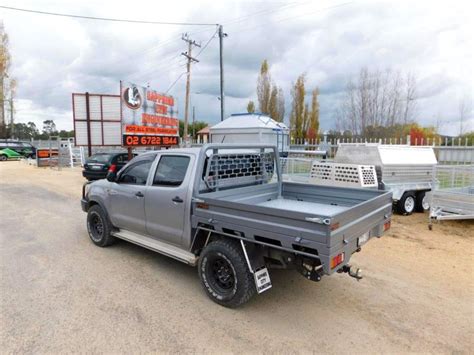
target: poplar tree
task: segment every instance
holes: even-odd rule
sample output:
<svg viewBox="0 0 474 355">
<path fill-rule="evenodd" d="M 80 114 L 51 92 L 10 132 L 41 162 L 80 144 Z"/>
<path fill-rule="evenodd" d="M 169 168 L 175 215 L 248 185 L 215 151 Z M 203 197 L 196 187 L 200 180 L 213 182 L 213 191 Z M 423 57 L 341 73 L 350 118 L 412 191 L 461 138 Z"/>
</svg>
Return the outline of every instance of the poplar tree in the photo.
<svg viewBox="0 0 474 355">
<path fill-rule="evenodd" d="M 319 130 L 319 102 L 318 98 L 319 94 L 319 89 L 315 88 L 312 92 L 311 111 L 309 115 L 309 127 L 307 133 L 307 138 L 314 139 L 315 139 L 318 134 Z"/>
<path fill-rule="evenodd" d="M 271 77 L 269 71 L 269 67 L 266 58 L 262 63 L 260 70 L 260 72 L 257 83 L 257 93 L 259 109 L 260 113 L 269 114 L 269 108 L 271 92 Z"/>
<path fill-rule="evenodd" d="M 292 100 L 292 106 L 290 118 L 290 126 L 292 131 L 297 139 L 301 139 L 305 138 L 305 128 L 307 125 L 304 121 L 308 119 L 307 113 L 305 116 L 305 75 L 301 74 L 293 85 L 291 92 Z"/>
<path fill-rule="evenodd" d="M 251 100 L 250 100 L 247 105 L 247 112 L 250 113 L 254 113 L 255 111 L 255 103 Z"/>
</svg>

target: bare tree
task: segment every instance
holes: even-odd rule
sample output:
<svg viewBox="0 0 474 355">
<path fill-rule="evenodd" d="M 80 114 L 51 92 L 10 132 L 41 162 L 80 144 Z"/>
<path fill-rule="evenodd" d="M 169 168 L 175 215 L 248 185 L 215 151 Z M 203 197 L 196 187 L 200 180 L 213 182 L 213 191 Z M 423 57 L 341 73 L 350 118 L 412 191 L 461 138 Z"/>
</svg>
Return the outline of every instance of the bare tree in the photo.
<svg viewBox="0 0 474 355">
<path fill-rule="evenodd" d="M 282 122 L 284 121 L 285 113 L 285 101 L 284 94 L 282 88 L 279 88 L 278 91 L 278 107 L 277 111 L 278 113 L 278 117 L 276 118 L 274 118 L 280 122 Z"/>
<path fill-rule="evenodd" d="M 345 94 L 340 106 L 336 112 L 336 123 L 338 130 L 349 130 L 355 134 L 365 134 L 368 127 L 377 127 L 381 126 L 390 127 L 399 124 L 405 124 L 413 122 L 416 105 L 416 81 L 414 75 L 408 74 L 404 78 L 400 72 L 392 72 L 390 69 L 383 72 L 377 70 L 372 72 L 366 68 L 362 68 L 356 81 L 350 79 L 347 85 Z"/>
<path fill-rule="evenodd" d="M 462 136 L 465 132 L 464 122 L 466 118 L 466 116 L 470 113 L 472 104 L 472 101 L 468 95 L 464 95 L 461 100 L 460 98 L 458 109 L 459 109 L 460 130 L 460 131 L 459 135 Z"/>
</svg>

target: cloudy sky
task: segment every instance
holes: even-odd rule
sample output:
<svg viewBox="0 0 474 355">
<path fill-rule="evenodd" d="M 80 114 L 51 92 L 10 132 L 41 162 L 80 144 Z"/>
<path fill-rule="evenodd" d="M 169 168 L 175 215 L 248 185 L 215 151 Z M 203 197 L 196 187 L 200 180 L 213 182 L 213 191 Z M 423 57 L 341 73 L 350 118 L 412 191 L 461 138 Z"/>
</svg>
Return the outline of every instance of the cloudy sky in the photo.
<svg viewBox="0 0 474 355">
<path fill-rule="evenodd" d="M 321 125 L 323 130 L 335 128 L 334 116 L 347 81 L 365 67 L 375 70 L 398 70 L 416 75 L 418 92 L 416 121 L 424 125 L 439 125 L 442 134 L 459 134 L 459 102 L 464 99 L 470 108 L 464 126 L 474 131 L 473 98 L 473 26 L 471 1 L 303 1 L 169 1 L 82 1 L 0 0 L 0 5 L 37 10 L 91 16 L 174 22 L 222 23 L 227 34 L 224 46 L 226 113 L 244 112 L 249 99 L 256 99 L 255 88 L 260 62 L 268 58 L 272 77 L 285 91 L 287 117 L 290 110 L 290 87 L 300 73 L 306 73 L 308 89 L 320 87 Z M 16 121 L 21 122 L 34 121 L 40 128 L 44 119 L 54 119 L 59 129 L 72 129 L 71 92 L 84 92 L 118 94 L 120 79 L 146 85 L 163 92 L 178 80 L 169 92 L 178 99 L 180 116 L 184 116 L 185 60 L 180 54 L 187 49 L 180 35 L 186 31 L 195 40 L 207 46 L 199 55 L 200 62 L 192 67 L 191 98 L 196 110 L 196 118 L 213 124 L 220 120 L 218 42 L 215 26 L 164 26 L 97 21 L 41 15 L 0 9 L 0 17 L 9 36 L 12 61 L 11 76 L 18 80 Z"/>
</svg>

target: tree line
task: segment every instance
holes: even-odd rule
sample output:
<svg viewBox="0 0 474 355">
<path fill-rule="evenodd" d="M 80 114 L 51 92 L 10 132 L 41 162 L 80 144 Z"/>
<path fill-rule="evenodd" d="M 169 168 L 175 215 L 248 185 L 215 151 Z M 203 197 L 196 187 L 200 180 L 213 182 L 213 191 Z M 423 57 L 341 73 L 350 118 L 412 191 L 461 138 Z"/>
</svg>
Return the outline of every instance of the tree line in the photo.
<svg viewBox="0 0 474 355">
<path fill-rule="evenodd" d="M 291 93 L 292 98 L 290 116 L 290 128 L 296 138 L 315 138 L 319 133 L 319 88 L 314 88 L 311 92 L 311 105 L 305 101 L 307 92 L 305 85 L 305 74 L 301 74 L 292 86 Z M 258 111 L 269 116 L 279 122 L 283 122 L 285 117 L 285 99 L 283 91 L 273 80 L 270 73 L 268 61 L 265 59 L 261 65 L 256 88 L 258 107 Z M 247 112 L 252 113 L 256 112 L 256 106 L 253 100 L 250 100 L 247 105 Z"/>
<path fill-rule="evenodd" d="M 41 132 L 34 122 L 22 123 L 13 123 L 13 130 L 15 138 L 21 140 L 48 140 L 50 136 L 58 136 L 62 138 L 70 138 L 74 137 L 74 130 L 67 131 L 65 130 L 57 130 L 54 120 L 44 120 Z M 11 123 L 6 126 L 6 137 L 11 137 L 11 131 L 12 127 Z"/>
</svg>

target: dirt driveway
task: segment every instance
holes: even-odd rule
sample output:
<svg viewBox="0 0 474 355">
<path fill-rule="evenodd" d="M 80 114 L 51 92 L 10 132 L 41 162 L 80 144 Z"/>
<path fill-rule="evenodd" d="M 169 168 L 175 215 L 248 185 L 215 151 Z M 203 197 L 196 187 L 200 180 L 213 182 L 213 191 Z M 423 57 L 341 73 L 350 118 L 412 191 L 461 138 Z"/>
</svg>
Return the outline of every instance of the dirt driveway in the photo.
<svg viewBox="0 0 474 355">
<path fill-rule="evenodd" d="M 372 241 L 353 257 L 353 263 L 364 270 L 365 278 L 359 282 L 344 275 L 327 276 L 319 283 L 309 282 L 295 272 L 277 271 L 271 273 L 274 289 L 257 297 L 243 308 L 232 310 L 218 306 L 208 299 L 201 288 L 195 269 L 168 258 L 122 241 L 109 248 L 97 248 L 89 241 L 85 226 L 85 215 L 80 208 L 79 198 L 83 180 L 78 169 L 64 169 L 60 172 L 46 168 L 40 169 L 18 162 L 0 163 L 0 199 L 2 214 L 0 238 L 0 347 L 2 352 L 134 352 L 268 352 L 289 353 L 313 351 L 334 353 L 339 352 L 474 352 L 474 260 L 473 256 L 474 222 L 444 222 L 428 232 L 426 215 L 417 214 L 409 217 L 394 216 L 390 233 L 380 239 Z"/>
</svg>

